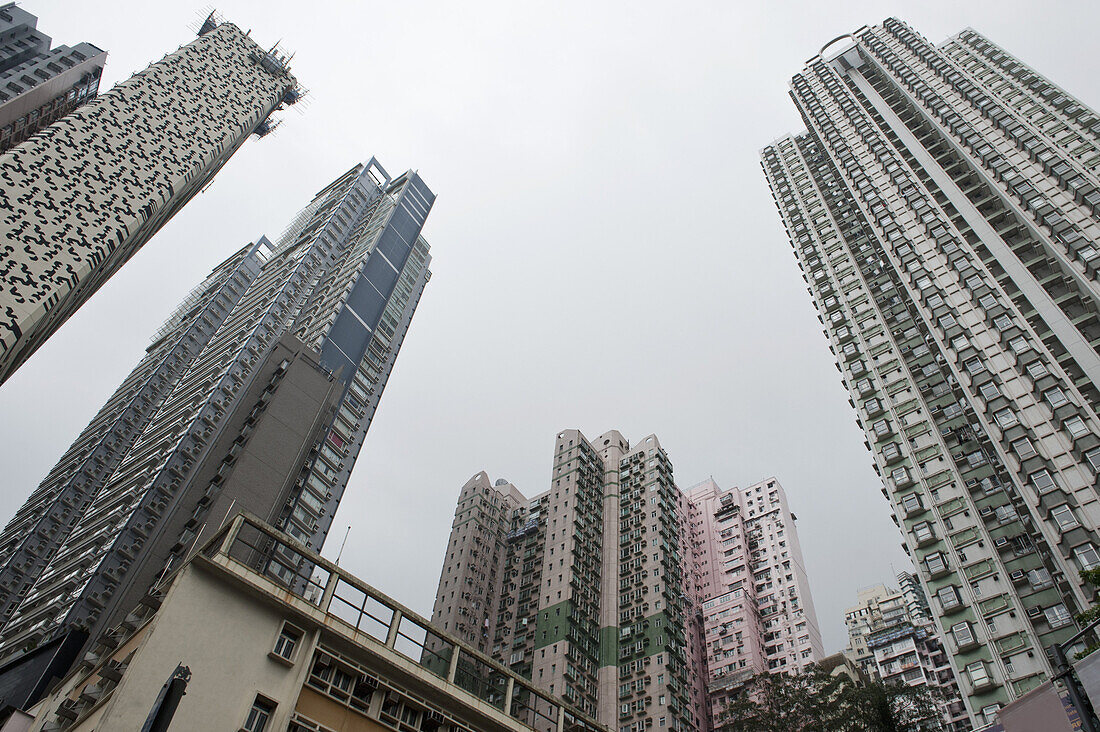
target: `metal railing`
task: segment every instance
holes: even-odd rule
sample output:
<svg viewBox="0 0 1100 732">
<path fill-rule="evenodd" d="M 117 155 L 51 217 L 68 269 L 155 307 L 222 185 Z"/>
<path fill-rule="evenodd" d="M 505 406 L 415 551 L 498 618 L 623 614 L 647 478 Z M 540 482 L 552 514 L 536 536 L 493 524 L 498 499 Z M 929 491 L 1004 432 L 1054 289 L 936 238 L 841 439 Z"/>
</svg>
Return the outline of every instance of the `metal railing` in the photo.
<svg viewBox="0 0 1100 732">
<path fill-rule="evenodd" d="M 228 558 L 320 610 L 352 632 L 364 634 L 429 671 L 443 681 L 498 709 L 518 722 L 538 732 L 608 732 L 606 728 L 565 703 L 537 689 L 530 681 L 453 637 L 431 626 L 426 620 L 283 533 L 252 516 L 242 512 L 205 544 L 199 554 L 211 559 Z"/>
</svg>

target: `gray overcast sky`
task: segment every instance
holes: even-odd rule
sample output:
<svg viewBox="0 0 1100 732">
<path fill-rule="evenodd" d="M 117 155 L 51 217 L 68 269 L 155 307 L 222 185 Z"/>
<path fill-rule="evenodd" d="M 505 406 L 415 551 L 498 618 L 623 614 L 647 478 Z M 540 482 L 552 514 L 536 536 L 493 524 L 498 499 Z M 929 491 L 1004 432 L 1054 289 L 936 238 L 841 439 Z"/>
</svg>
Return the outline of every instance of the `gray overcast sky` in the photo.
<svg viewBox="0 0 1100 732">
<path fill-rule="evenodd" d="M 429 615 L 458 489 L 477 470 L 511 480 L 530 496 L 548 487 L 554 434 L 573 426 L 592 436 L 617 427 L 633 442 L 653 431 L 670 452 L 678 483 L 685 488 L 711 475 L 723 486 L 743 485 L 774 474 L 787 489 L 798 525 L 827 652 L 846 645 L 843 614 L 859 587 L 885 581 L 909 566 L 875 473 L 758 165 L 758 148 L 802 125 L 786 93 L 788 80 L 827 40 L 895 14 L 935 42 L 971 25 L 1094 107 L 1100 106 L 1095 46 L 1100 7 L 1089 2 L 677 2 L 299 2 L 226 0 L 218 10 L 266 45 L 281 39 L 311 100 L 303 113 L 290 109 L 276 135 L 246 143 L 205 193 L 193 200 L 0 390 L 0 521 L 10 517 L 141 356 L 150 336 L 183 296 L 221 259 L 259 234 L 276 235 L 315 192 L 354 163 L 375 155 L 391 173 L 415 167 L 439 196 L 425 231 L 433 247 L 433 272 L 324 551 L 333 557 L 348 523 L 353 526 L 342 564 L 378 587 Z M 196 3 L 25 1 L 57 43 L 91 42 L 109 51 L 104 90 L 189 40 L 200 9 Z"/>
</svg>

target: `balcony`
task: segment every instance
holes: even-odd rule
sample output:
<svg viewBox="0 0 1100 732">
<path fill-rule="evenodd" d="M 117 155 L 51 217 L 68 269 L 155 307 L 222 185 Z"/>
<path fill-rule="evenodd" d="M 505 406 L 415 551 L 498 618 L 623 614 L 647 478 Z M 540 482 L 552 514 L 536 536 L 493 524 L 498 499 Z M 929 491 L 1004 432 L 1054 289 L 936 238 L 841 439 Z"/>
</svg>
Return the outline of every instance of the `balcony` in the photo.
<svg viewBox="0 0 1100 732">
<path fill-rule="evenodd" d="M 418 615 L 305 547 L 299 542 L 251 516 L 241 514 L 206 543 L 193 561 L 230 576 L 250 589 L 293 607 L 295 613 L 314 618 L 344 642 L 406 670 L 439 693 L 465 700 L 497 723 L 520 729 L 563 729 L 575 732 L 608 732 L 605 728 L 557 698 L 538 690 L 527 679 L 435 627 Z"/>
</svg>

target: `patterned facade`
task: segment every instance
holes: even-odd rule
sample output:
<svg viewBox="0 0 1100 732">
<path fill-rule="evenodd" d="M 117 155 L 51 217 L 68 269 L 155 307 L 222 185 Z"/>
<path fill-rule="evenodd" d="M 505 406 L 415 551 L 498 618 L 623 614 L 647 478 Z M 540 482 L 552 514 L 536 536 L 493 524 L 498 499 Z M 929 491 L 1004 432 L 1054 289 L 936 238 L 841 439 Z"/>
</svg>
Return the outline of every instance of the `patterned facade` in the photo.
<svg viewBox="0 0 1100 732">
<path fill-rule="evenodd" d="M 73 631 L 87 633 L 92 642 L 120 621 L 160 578 L 182 563 L 204 533 L 212 532 L 231 511 L 250 510 L 314 550 L 322 545 L 429 274 L 428 243 L 419 235 L 435 197 L 413 171 L 392 178 L 374 159 L 356 166 L 320 192 L 274 245 L 263 237 L 221 264 L 165 324 L 142 362 L 0 537 L 6 552 L 0 578 L 10 577 L 8 619 L 0 631 L 0 654 L 9 659 Z M 47 524 L 41 514 L 64 517 Z"/>
<path fill-rule="evenodd" d="M 205 28 L 203 35 L 72 112 L 0 156 L 0 235 L 4 243 L 0 249 L 0 383 L 7 379 L 26 359 L 208 182 L 252 133 L 264 130 L 271 112 L 298 99 L 298 87 L 283 58 L 276 51 L 265 51 L 235 25 L 225 23 Z"/>
<path fill-rule="evenodd" d="M 1077 573 L 1100 565 L 1098 550 L 1100 450 L 1097 414 L 1100 371 L 1097 268 L 1100 233 L 1100 116 L 971 29 L 935 46 L 898 20 L 891 19 L 847 36 L 838 55 L 815 56 L 792 81 L 792 96 L 809 129 L 764 148 L 763 168 L 883 482 L 960 685 L 969 715 L 977 727 L 993 721 L 997 709 L 1049 678 L 1048 647 L 1075 633 L 1073 616 L 1091 602 Z"/>
<path fill-rule="evenodd" d="M 51 47 L 51 39 L 37 29 L 37 17 L 11 3 L 0 7 L 0 154 L 96 97 L 107 53 L 89 43 L 80 43 L 73 47 L 63 46 Z"/>
<path fill-rule="evenodd" d="M 659 728 L 706 730 L 716 727 L 728 696 L 753 673 L 796 671 L 824 657 L 794 523 L 781 488 L 774 478 L 741 490 L 722 491 L 712 480 L 683 493 L 676 487 L 667 455 L 652 434 L 633 446 L 616 430 L 590 440 L 574 429 L 557 435 L 551 489 L 527 500 L 513 484 L 478 473 L 461 490 L 437 593 L 432 621 L 556 694 L 622 732 Z"/>
<path fill-rule="evenodd" d="M 721 727 L 726 706 L 751 676 L 763 673 L 798 673 L 825 656 L 795 523 L 782 486 L 773 478 L 744 488 L 723 490 L 711 479 L 687 490 L 693 553 L 695 593 L 702 616 L 706 694 L 712 728 Z"/>
</svg>

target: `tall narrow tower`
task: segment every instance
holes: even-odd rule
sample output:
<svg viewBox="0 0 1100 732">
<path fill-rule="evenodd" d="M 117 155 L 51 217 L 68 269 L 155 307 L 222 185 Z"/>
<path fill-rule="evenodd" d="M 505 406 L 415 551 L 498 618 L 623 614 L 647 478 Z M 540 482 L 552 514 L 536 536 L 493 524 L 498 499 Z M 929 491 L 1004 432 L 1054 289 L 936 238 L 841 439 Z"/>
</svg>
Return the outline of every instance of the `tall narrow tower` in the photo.
<svg viewBox="0 0 1100 732">
<path fill-rule="evenodd" d="M 300 92 L 284 58 L 277 50 L 266 51 L 233 24 L 207 22 L 200 37 L 0 155 L 0 337 L 0 384 L 4 381 L 187 202 L 206 185 L 251 134 L 267 131 L 269 115 L 281 106 L 296 101 Z"/>
<path fill-rule="evenodd" d="M 763 168 L 862 427 L 888 498 L 927 595 L 972 718 L 979 725 L 993 721 L 997 709 L 1050 678 L 1049 647 L 1076 633 L 1073 616 L 1092 601 L 1078 571 L 1100 566 L 1100 509 L 1096 489 L 1100 468 L 1100 317 L 1100 244 L 1100 116 L 976 32 L 967 30 L 936 47 L 896 19 L 835 41 L 792 79 L 792 94 L 809 132 L 781 139 L 763 150 Z"/>
<path fill-rule="evenodd" d="M 314 549 L 322 545 L 422 292 L 430 276 L 428 245 L 420 234 L 435 197 L 414 171 L 392 178 L 374 159 L 356 166 L 320 192 L 274 245 L 264 237 L 238 251 L 191 294 L 158 332 L 146 356 L 0 536 L 0 606 L 5 622 L 0 631 L 0 685 L 9 677 L 38 679 L 30 670 L 54 663 L 64 666 L 93 644 L 110 642 L 107 634 L 204 538 L 208 538 L 228 515 L 247 509 Z M 289 579 L 310 569 L 302 557 L 286 557 L 286 564 L 272 569 Z"/>
</svg>

